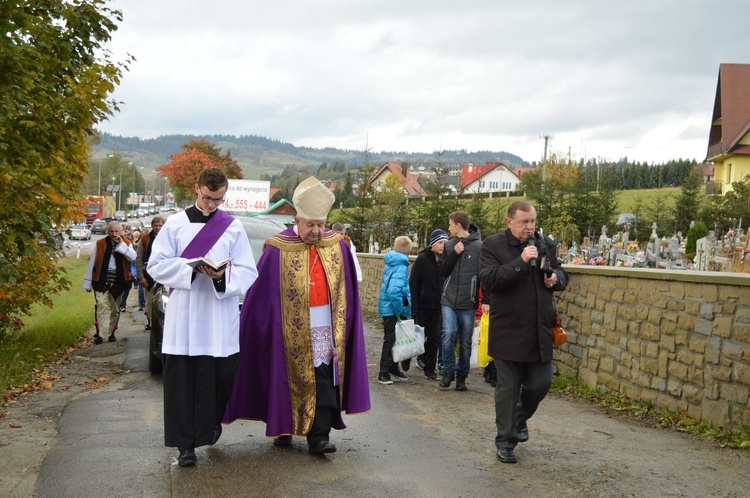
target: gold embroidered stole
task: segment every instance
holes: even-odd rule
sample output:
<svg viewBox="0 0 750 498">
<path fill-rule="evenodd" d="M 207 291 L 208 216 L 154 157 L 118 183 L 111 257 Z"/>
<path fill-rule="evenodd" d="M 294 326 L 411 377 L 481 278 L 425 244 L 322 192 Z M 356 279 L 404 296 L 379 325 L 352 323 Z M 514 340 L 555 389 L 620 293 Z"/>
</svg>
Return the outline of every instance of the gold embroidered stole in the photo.
<svg viewBox="0 0 750 498">
<path fill-rule="evenodd" d="M 309 432 L 314 418 L 316 402 L 316 389 L 310 325 L 309 290 L 309 256 L 310 246 L 297 237 L 278 234 L 265 242 L 280 249 L 280 275 L 282 328 L 292 407 L 293 430 L 295 435 L 305 435 Z M 325 271 L 329 291 L 332 320 L 332 332 L 335 347 L 333 361 L 338 369 L 340 390 L 344 381 L 346 317 L 346 287 L 343 257 L 339 243 L 341 235 L 327 231 L 322 240 L 316 244 L 319 259 Z"/>
</svg>

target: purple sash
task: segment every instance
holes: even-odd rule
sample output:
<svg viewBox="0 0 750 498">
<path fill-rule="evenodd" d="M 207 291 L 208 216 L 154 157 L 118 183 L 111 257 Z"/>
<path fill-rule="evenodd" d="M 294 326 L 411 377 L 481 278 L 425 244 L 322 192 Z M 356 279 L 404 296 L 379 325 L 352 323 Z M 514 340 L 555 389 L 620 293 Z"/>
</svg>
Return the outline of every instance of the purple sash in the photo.
<svg viewBox="0 0 750 498">
<path fill-rule="evenodd" d="M 214 246 L 232 222 L 234 218 L 222 210 L 217 210 L 216 214 L 213 215 L 183 251 L 181 257 L 189 259 L 205 256 L 210 249 Z"/>
<path fill-rule="evenodd" d="M 217 209 L 217 211 L 204 225 L 182 252 L 181 257 L 189 259 L 205 256 L 208 251 L 214 246 L 232 222 L 234 218 L 223 210 Z M 168 291 L 170 296 L 174 289 L 173 288 Z"/>
</svg>

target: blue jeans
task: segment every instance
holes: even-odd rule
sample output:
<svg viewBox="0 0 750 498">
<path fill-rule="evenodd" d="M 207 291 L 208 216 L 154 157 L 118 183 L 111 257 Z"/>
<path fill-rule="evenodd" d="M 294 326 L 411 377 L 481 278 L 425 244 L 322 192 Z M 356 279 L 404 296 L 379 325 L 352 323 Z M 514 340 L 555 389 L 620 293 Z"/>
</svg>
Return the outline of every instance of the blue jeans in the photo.
<svg viewBox="0 0 750 498">
<path fill-rule="evenodd" d="M 475 314 L 475 310 L 456 310 L 449 306 L 442 305 L 442 365 L 446 374 L 454 374 L 459 379 L 467 379 L 470 368 L 470 360 Z M 458 342 L 459 347 L 458 366 L 456 362 L 455 347 Z"/>
</svg>

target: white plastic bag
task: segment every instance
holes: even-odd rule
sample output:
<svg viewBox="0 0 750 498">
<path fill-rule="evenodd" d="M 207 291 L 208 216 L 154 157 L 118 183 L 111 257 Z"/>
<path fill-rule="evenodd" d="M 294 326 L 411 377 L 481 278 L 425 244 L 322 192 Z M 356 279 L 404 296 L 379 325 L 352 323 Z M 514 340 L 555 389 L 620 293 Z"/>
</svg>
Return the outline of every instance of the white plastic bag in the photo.
<svg viewBox="0 0 750 498">
<path fill-rule="evenodd" d="M 406 320 L 398 321 L 396 325 L 396 340 L 392 349 L 393 361 L 398 362 L 413 358 L 424 353 L 424 332 L 422 327 L 415 324 L 413 320 Z"/>
<path fill-rule="evenodd" d="M 470 358 L 470 369 L 480 368 L 478 360 L 479 334 L 480 336 L 480 326 L 476 325 L 474 328 L 472 338 L 472 346 Z"/>
</svg>

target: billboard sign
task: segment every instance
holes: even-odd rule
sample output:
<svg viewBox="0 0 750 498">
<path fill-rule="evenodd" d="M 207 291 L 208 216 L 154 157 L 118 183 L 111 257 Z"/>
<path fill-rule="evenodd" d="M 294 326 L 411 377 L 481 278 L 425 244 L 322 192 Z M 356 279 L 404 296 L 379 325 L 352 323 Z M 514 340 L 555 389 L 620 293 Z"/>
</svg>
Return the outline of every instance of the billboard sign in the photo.
<svg viewBox="0 0 750 498">
<path fill-rule="evenodd" d="M 236 179 L 229 179 L 228 188 L 226 194 L 225 201 L 221 207 L 224 211 L 239 213 L 256 213 L 265 211 L 269 207 L 270 193 L 270 181 L 264 181 L 244 180 Z"/>
</svg>

